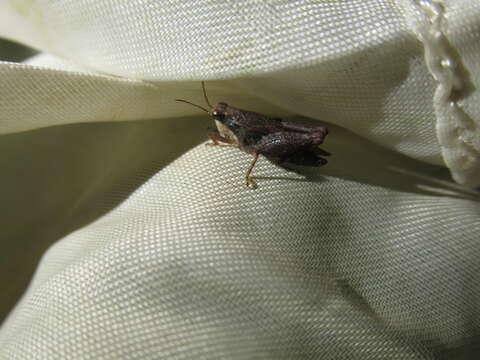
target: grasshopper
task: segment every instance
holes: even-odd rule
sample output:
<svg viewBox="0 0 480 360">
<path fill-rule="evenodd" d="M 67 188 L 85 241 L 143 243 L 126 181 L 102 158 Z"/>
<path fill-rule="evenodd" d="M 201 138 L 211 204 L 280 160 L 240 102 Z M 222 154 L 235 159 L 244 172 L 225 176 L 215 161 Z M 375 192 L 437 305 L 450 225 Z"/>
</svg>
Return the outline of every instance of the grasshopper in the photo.
<svg viewBox="0 0 480 360">
<path fill-rule="evenodd" d="M 213 141 L 208 145 L 218 145 L 222 143 L 235 145 L 244 151 L 253 155 L 253 159 L 245 174 L 246 185 L 256 189 L 256 184 L 252 177 L 252 172 L 260 154 L 279 165 L 290 164 L 304 166 L 321 166 L 326 164 L 327 160 L 321 156 L 327 156 L 331 154 L 317 147 L 324 142 L 329 130 L 323 126 L 316 126 L 299 124 L 278 118 L 271 117 L 258 113 L 233 107 L 223 102 L 218 103 L 212 106 L 207 96 L 204 82 L 202 80 L 202 86 L 204 98 L 209 109 L 182 99 L 176 99 L 176 101 L 184 102 L 201 109 L 209 114 L 215 122 L 216 129 L 208 131 L 207 135 Z"/>
</svg>

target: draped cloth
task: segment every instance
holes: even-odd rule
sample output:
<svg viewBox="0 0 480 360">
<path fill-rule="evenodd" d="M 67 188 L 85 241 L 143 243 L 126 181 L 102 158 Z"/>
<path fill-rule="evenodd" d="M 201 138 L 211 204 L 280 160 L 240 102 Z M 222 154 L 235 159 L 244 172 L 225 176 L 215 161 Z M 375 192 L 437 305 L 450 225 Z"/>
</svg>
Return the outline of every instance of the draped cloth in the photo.
<svg viewBox="0 0 480 360">
<path fill-rule="evenodd" d="M 0 263 L 1 295 L 0 359 L 471 359 L 480 355 L 480 195 L 480 61 L 480 3 L 474 0 L 221 1 L 7 0 L 0 1 L 0 35 L 39 50 L 39 55 L 19 63 L 0 61 Z M 180 98 L 205 106 L 200 81 L 205 80 L 210 103 L 221 102 L 281 118 L 327 126 L 330 132 L 322 148 L 332 153 L 327 166 L 285 169 L 261 156 L 253 172 L 258 189 L 246 188 L 244 176 L 252 157 L 233 146 L 205 147 L 205 129 L 213 124 L 205 112 L 174 100 Z"/>
</svg>

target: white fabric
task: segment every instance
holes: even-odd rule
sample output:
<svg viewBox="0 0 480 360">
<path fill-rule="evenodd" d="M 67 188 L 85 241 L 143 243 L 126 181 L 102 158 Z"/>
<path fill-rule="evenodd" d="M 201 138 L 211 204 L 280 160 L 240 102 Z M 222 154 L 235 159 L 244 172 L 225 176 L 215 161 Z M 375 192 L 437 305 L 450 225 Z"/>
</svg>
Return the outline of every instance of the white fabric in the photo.
<svg viewBox="0 0 480 360">
<path fill-rule="evenodd" d="M 480 4 L 475 0 L 277 1 L 231 1 L 5 0 L 0 2 L 0 34 L 45 52 L 21 64 L 0 62 L 0 125 L 1 271 L 5 296 L 0 311 L 9 311 L 41 254 L 48 247 L 25 294 L 0 327 L 0 359 L 298 359 L 389 359 L 474 358 L 480 354 L 480 290 L 479 193 L 471 188 L 480 186 L 480 100 L 477 88 L 480 77 Z M 239 107 L 289 118 L 309 117 L 331 129 L 323 148 L 333 154 L 327 166 L 291 172 L 261 159 L 254 171 L 259 187 L 256 191 L 244 187 L 244 174 L 252 157 L 233 147 L 207 147 L 202 144 L 209 119 L 196 108 L 173 101 L 178 97 L 204 105 L 200 83 L 205 78 L 210 102 L 225 101 Z"/>
</svg>

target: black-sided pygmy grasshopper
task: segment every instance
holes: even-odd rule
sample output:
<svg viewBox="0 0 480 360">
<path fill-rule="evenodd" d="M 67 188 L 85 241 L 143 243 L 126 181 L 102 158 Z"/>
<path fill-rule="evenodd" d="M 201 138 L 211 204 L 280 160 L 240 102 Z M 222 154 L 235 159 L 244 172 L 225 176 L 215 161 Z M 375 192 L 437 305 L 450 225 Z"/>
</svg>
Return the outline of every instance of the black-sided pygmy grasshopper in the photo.
<svg viewBox="0 0 480 360">
<path fill-rule="evenodd" d="M 251 175 L 260 154 L 280 165 L 288 163 L 293 165 L 310 166 L 321 166 L 326 164 L 327 160 L 322 157 L 331 155 L 318 147 L 324 140 L 328 133 L 328 128 L 321 126 L 311 126 L 298 124 L 250 111 L 239 109 L 222 102 L 212 106 L 209 101 L 206 93 L 204 81 L 202 83 L 203 95 L 210 110 L 198 105 L 182 99 L 175 100 L 184 102 L 199 108 L 211 115 L 216 125 L 216 129 L 208 132 L 208 136 L 213 141 L 208 145 L 219 145 L 219 142 L 235 145 L 246 152 L 253 155 L 253 159 L 245 175 L 247 186 L 257 187 Z"/>
</svg>

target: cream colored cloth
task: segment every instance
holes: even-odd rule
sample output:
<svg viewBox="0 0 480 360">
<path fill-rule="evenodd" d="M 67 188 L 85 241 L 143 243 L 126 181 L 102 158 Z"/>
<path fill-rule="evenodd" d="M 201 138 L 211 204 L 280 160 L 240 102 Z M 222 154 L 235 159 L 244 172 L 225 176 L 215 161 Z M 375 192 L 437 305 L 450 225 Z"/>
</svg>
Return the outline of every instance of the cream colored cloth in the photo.
<svg viewBox="0 0 480 360">
<path fill-rule="evenodd" d="M 0 328 L 0 359 L 459 359 L 479 356 L 480 306 L 480 206 L 477 188 L 480 184 L 480 101 L 477 88 L 480 80 L 480 4 L 475 0 L 449 1 L 172 1 L 64 0 L 60 1 L 0 1 L 0 34 L 44 51 L 23 64 L 0 62 L 0 122 L 1 272 L 5 298 L 2 311 L 6 312 L 41 253 L 50 243 L 27 290 Z M 259 188 L 254 190 L 244 187 L 244 174 L 252 157 L 233 147 L 206 147 L 203 143 L 209 118 L 197 109 L 173 100 L 180 97 L 203 105 L 200 81 L 206 79 L 209 100 L 291 119 L 309 118 L 330 128 L 324 149 L 332 153 L 328 166 L 287 171 L 261 158 L 254 172 Z"/>
</svg>

